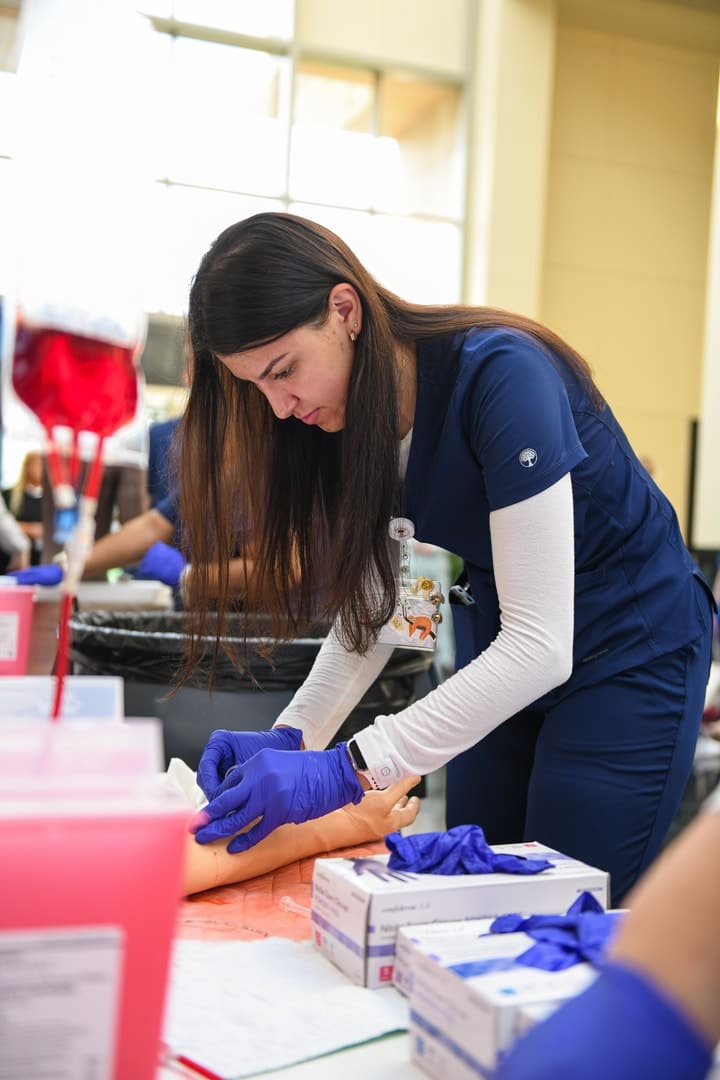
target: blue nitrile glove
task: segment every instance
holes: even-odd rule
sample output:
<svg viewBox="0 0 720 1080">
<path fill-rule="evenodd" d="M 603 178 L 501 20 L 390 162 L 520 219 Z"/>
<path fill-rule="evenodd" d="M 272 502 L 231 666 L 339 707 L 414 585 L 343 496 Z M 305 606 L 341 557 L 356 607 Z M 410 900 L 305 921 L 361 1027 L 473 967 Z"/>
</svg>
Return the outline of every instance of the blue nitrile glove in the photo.
<svg viewBox="0 0 720 1080">
<path fill-rule="evenodd" d="M 444 832 L 417 834 L 403 837 L 400 833 L 393 833 L 386 837 L 386 843 L 391 853 L 388 865 L 391 869 L 405 870 L 416 873 L 432 873 L 442 875 L 477 874 L 501 872 L 519 874 L 535 874 L 552 867 L 552 863 L 544 859 L 530 859 L 508 854 L 496 853 L 486 842 L 482 828 L 476 825 L 461 825 Z"/>
<path fill-rule="evenodd" d="M 173 588 L 177 588 L 182 572 L 188 564 L 180 550 L 159 541 L 149 547 L 133 576 L 137 579 L 150 580 L 157 580 Z"/>
<path fill-rule="evenodd" d="M 569 908 L 566 915 L 533 915 L 528 917 L 512 914 L 497 917 L 490 926 L 490 933 L 508 933 L 523 932 L 538 942 L 517 958 L 517 963 L 550 971 L 560 971 L 583 961 L 599 967 L 603 963 L 606 951 L 625 913 L 605 911 L 592 894 L 584 890 Z"/>
<path fill-rule="evenodd" d="M 647 1077 L 655 1080 L 704 1080 L 712 1063 L 712 1051 L 672 1002 L 642 974 L 613 962 L 607 965 L 588 989 L 565 1003 L 516 1043 L 493 1075 L 496 1080 L 630 1080 Z"/>
<path fill-rule="evenodd" d="M 234 769 L 243 764 L 262 749 L 300 750 L 303 737 L 303 731 L 292 727 L 280 727 L 269 730 L 261 731 L 239 731 L 217 730 L 212 732 L 201 755 L 197 772 L 197 782 L 208 799 L 213 799 L 238 781 Z"/>
<path fill-rule="evenodd" d="M 197 830 L 196 838 L 201 844 L 232 836 L 260 816 L 261 821 L 246 833 L 234 837 L 227 850 L 234 853 L 247 850 L 282 824 L 300 823 L 326 814 L 350 803 L 360 803 L 364 793 L 349 759 L 345 743 L 340 743 L 334 749 L 293 753 L 271 749 L 263 749 L 232 772 L 233 784 L 210 802 L 198 815 L 199 820 L 211 819 Z"/>
<path fill-rule="evenodd" d="M 20 585 L 36 585 L 53 586 L 59 584 L 63 577 L 63 569 L 56 563 L 42 564 L 11 572 L 6 575 L 14 577 Z"/>
</svg>

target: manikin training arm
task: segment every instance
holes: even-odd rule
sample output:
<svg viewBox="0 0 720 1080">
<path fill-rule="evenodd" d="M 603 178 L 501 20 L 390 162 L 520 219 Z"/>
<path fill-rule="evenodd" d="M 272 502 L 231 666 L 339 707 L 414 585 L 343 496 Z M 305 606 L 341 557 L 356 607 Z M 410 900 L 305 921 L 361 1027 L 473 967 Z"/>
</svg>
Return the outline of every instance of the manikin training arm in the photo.
<svg viewBox="0 0 720 1080">
<path fill-rule="evenodd" d="M 356 806 L 351 804 L 322 817 L 297 825 L 283 825 L 247 851 L 231 855 L 227 850 L 227 838 L 208 845 L 199 844 L 188 834 L 183 890 L 186 895 L 222 885 L 232 884 L 253 878 L 306 857 L 377 840 L 414 822 L 420 807 L 419 799 L 415 796 L 408 798 L 407 792 L 420 779 L 416 776 L 405 779 L 382 792 L 368 792 Z"/>
</svg>

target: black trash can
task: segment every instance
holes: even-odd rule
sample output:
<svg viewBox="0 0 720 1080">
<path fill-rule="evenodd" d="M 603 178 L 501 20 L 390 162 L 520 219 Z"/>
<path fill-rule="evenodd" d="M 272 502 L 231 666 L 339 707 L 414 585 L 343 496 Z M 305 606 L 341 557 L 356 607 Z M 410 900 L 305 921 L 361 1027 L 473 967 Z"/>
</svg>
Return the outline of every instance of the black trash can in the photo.
<svg viewBox="0 0 720 1080">
<path fill-rule="evenodd" d="M 158 717 L 162 722 L 165 760 L 180 756 L 194 770 L 209 735 L 214 729 L 268 730 L 305 678 L 329 629 L 327 623 L 312 627 L 306 636 L 275 645 L 270 660 L 257 651 L 270 643 L 268 638 L 249 638 L 245 652 L 241 638 L 233 636 L 233 623 L 239 627 L 238 617 L 229 619 L 227 640 L 234 644 L 245 666 L 238 668 L 223 654 L 219 655 L 211 692 L 208 687 L 214 639 L 207 638 L 207 650 L 189 682 L 168 698 L 183 659 L 182 612 L 88 612 L 75 614 L 70 621 L 72 670 L 74 674 L 122 676 L 126 717 Z M 334 741 L 342 741 L 369 724 L 378 713 L 396 712 L 412 703 L 434 685 L 433 654 L 430 650 L 395 649 L 386 666 L 341 727 Z"/>
</svg>

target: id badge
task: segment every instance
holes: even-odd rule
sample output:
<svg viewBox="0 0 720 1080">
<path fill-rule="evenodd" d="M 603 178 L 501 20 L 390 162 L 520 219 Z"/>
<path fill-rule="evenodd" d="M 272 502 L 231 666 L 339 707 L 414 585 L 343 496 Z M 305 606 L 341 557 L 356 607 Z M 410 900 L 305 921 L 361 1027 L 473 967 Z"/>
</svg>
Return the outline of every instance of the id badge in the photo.
<svg viewBox="0 0 720 1080">
<path fill-rule="evenodd" d="M 392 518 L 389 528 L 390 537 L 400 543 L 400 573 L 397 585 L 397 602 L 395 612 L 379 632 L 377 641 L 395 646 L 434 651 L 436 646 L 438 630 L 443 617 L 440 608 L 444 600 L 440 583 L 430 578 L 421 576 L 411 576 L 408 542 L 414 535 L 414 524 L 408 518 Z"/>
</svg>

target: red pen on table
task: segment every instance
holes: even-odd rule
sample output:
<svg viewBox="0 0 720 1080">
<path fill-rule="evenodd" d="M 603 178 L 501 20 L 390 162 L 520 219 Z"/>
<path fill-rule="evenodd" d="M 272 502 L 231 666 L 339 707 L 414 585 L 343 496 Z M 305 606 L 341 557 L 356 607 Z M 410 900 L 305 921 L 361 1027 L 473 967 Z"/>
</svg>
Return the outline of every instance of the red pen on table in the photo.
<svg viewBox="0 0 720 1080">
<path fill-rule="evenodd" d="M 162 1064 L 170 1068 L 175 1068 L 182 1071 L 184 1075 L 193 1075 L 205 1078 L 205 1080 L 224 1080 L 226 1079 L 212 1070 L 182 1054 L 177 1054 L 167 1049 L 162 1060 Z"/>
</svg>

